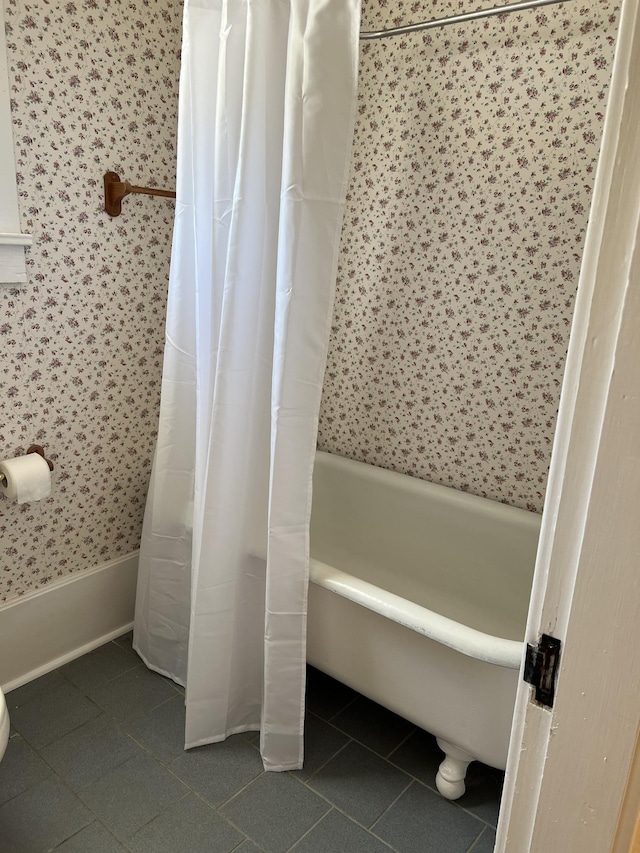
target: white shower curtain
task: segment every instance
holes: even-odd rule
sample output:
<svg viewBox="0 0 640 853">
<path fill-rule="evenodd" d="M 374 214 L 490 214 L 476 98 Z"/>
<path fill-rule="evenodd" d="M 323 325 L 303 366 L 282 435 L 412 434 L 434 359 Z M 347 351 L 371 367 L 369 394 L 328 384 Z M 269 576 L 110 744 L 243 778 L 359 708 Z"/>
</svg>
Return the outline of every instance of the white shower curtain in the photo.
<svg viewBox="0 0 640 853">
<path fill-rule="evenodd" d="M 150 667 L 186 685 L 186 747 L 218 741 L 235 732 L 260 729 L 264 768 L 279 771 L 302 767 L 306 614 L 312 469 L 355 111 L 359 14 L 359 0 L 186 0 L 179 110 L 177 203 L 171 266 L 159 433 L 141 544 L 134 646 Z"/>
</svg>

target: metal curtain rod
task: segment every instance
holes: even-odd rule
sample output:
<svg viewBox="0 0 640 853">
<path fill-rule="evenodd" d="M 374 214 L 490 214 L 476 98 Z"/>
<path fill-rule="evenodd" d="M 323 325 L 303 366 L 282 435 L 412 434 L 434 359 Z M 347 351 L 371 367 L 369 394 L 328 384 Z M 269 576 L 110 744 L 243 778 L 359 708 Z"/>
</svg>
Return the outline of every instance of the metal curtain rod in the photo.
<svg viewBox="0 0 640 853">
<path fill-rule="evenodd" d="M 520 11 L 567 2 L 570 0 L 526 0 L 526 1 L 489 9 L 477 11 L 405 26 L 373 32 L 360 32 L 360 39 L 375 39 L 421 31 L 433 28 L 475 20 L 491 16 Z"/>
</svg>

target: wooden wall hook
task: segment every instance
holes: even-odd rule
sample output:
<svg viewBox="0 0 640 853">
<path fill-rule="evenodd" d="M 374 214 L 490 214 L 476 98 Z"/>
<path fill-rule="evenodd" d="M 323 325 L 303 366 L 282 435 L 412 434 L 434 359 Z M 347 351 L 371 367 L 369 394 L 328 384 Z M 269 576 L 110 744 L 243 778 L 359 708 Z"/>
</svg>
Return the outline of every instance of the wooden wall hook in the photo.
<svg viewBox="0 0 640 853">
<path fill-rule="evenodd" d="M 45 457 L 45 452 L 42 446 L 33 444 L 27 450 L 27 454 L 36 453 L 44 459 L 48 466 L 50 471 L 53 471 L 54 467 L 53 463 Z"/>
<path fill-rule="evenodd" d="M 177 194 L 173 191 L 143 187 L 132 185 L 126 181 L 121 181 L 116 172 L 107 172 L 104 176 L 104 209 L 110 216 L 115 217 L 120 215 L 122 199 L 132 193 L 152 195 L 170 198 L 175 198 Z"/>
</svg>

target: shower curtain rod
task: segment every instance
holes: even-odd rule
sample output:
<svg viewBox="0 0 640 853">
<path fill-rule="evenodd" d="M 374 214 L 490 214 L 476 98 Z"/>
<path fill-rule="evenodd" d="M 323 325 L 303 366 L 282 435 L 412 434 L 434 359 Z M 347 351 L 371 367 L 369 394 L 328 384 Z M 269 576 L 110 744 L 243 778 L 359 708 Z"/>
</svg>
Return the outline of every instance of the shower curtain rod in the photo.
<svg viewBox="0 0 640 853">
<path fill-rule="evenodd" d="M 360 39 L 374 39 L 422 31 L 428 29 L 480 19 L 486 17 L 531 9 L 568 2 L 570 0 L 525 0 L 527 1 L 458 15 L 374 32 L 360 32 Z"/>
</svg>

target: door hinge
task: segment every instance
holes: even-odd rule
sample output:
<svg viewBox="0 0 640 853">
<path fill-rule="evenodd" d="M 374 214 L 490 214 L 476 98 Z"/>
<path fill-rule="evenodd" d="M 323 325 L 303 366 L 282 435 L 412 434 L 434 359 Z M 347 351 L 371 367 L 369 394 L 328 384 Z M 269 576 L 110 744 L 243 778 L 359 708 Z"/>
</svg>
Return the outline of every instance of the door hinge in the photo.
<svg viewBox="0 0 640 853">
<path fill-rule="evenodd" d="M 532 685 L 535 689 L 535 700 L 544 706 L 553 707 L 555 691 L 555 686 L 559 663 L 561 647 L 561 641 L 549 635 L 542 634 L 539 645 L 527 644 L 526 649 L 523 677 L 524 681 Z"/>
</svg>

